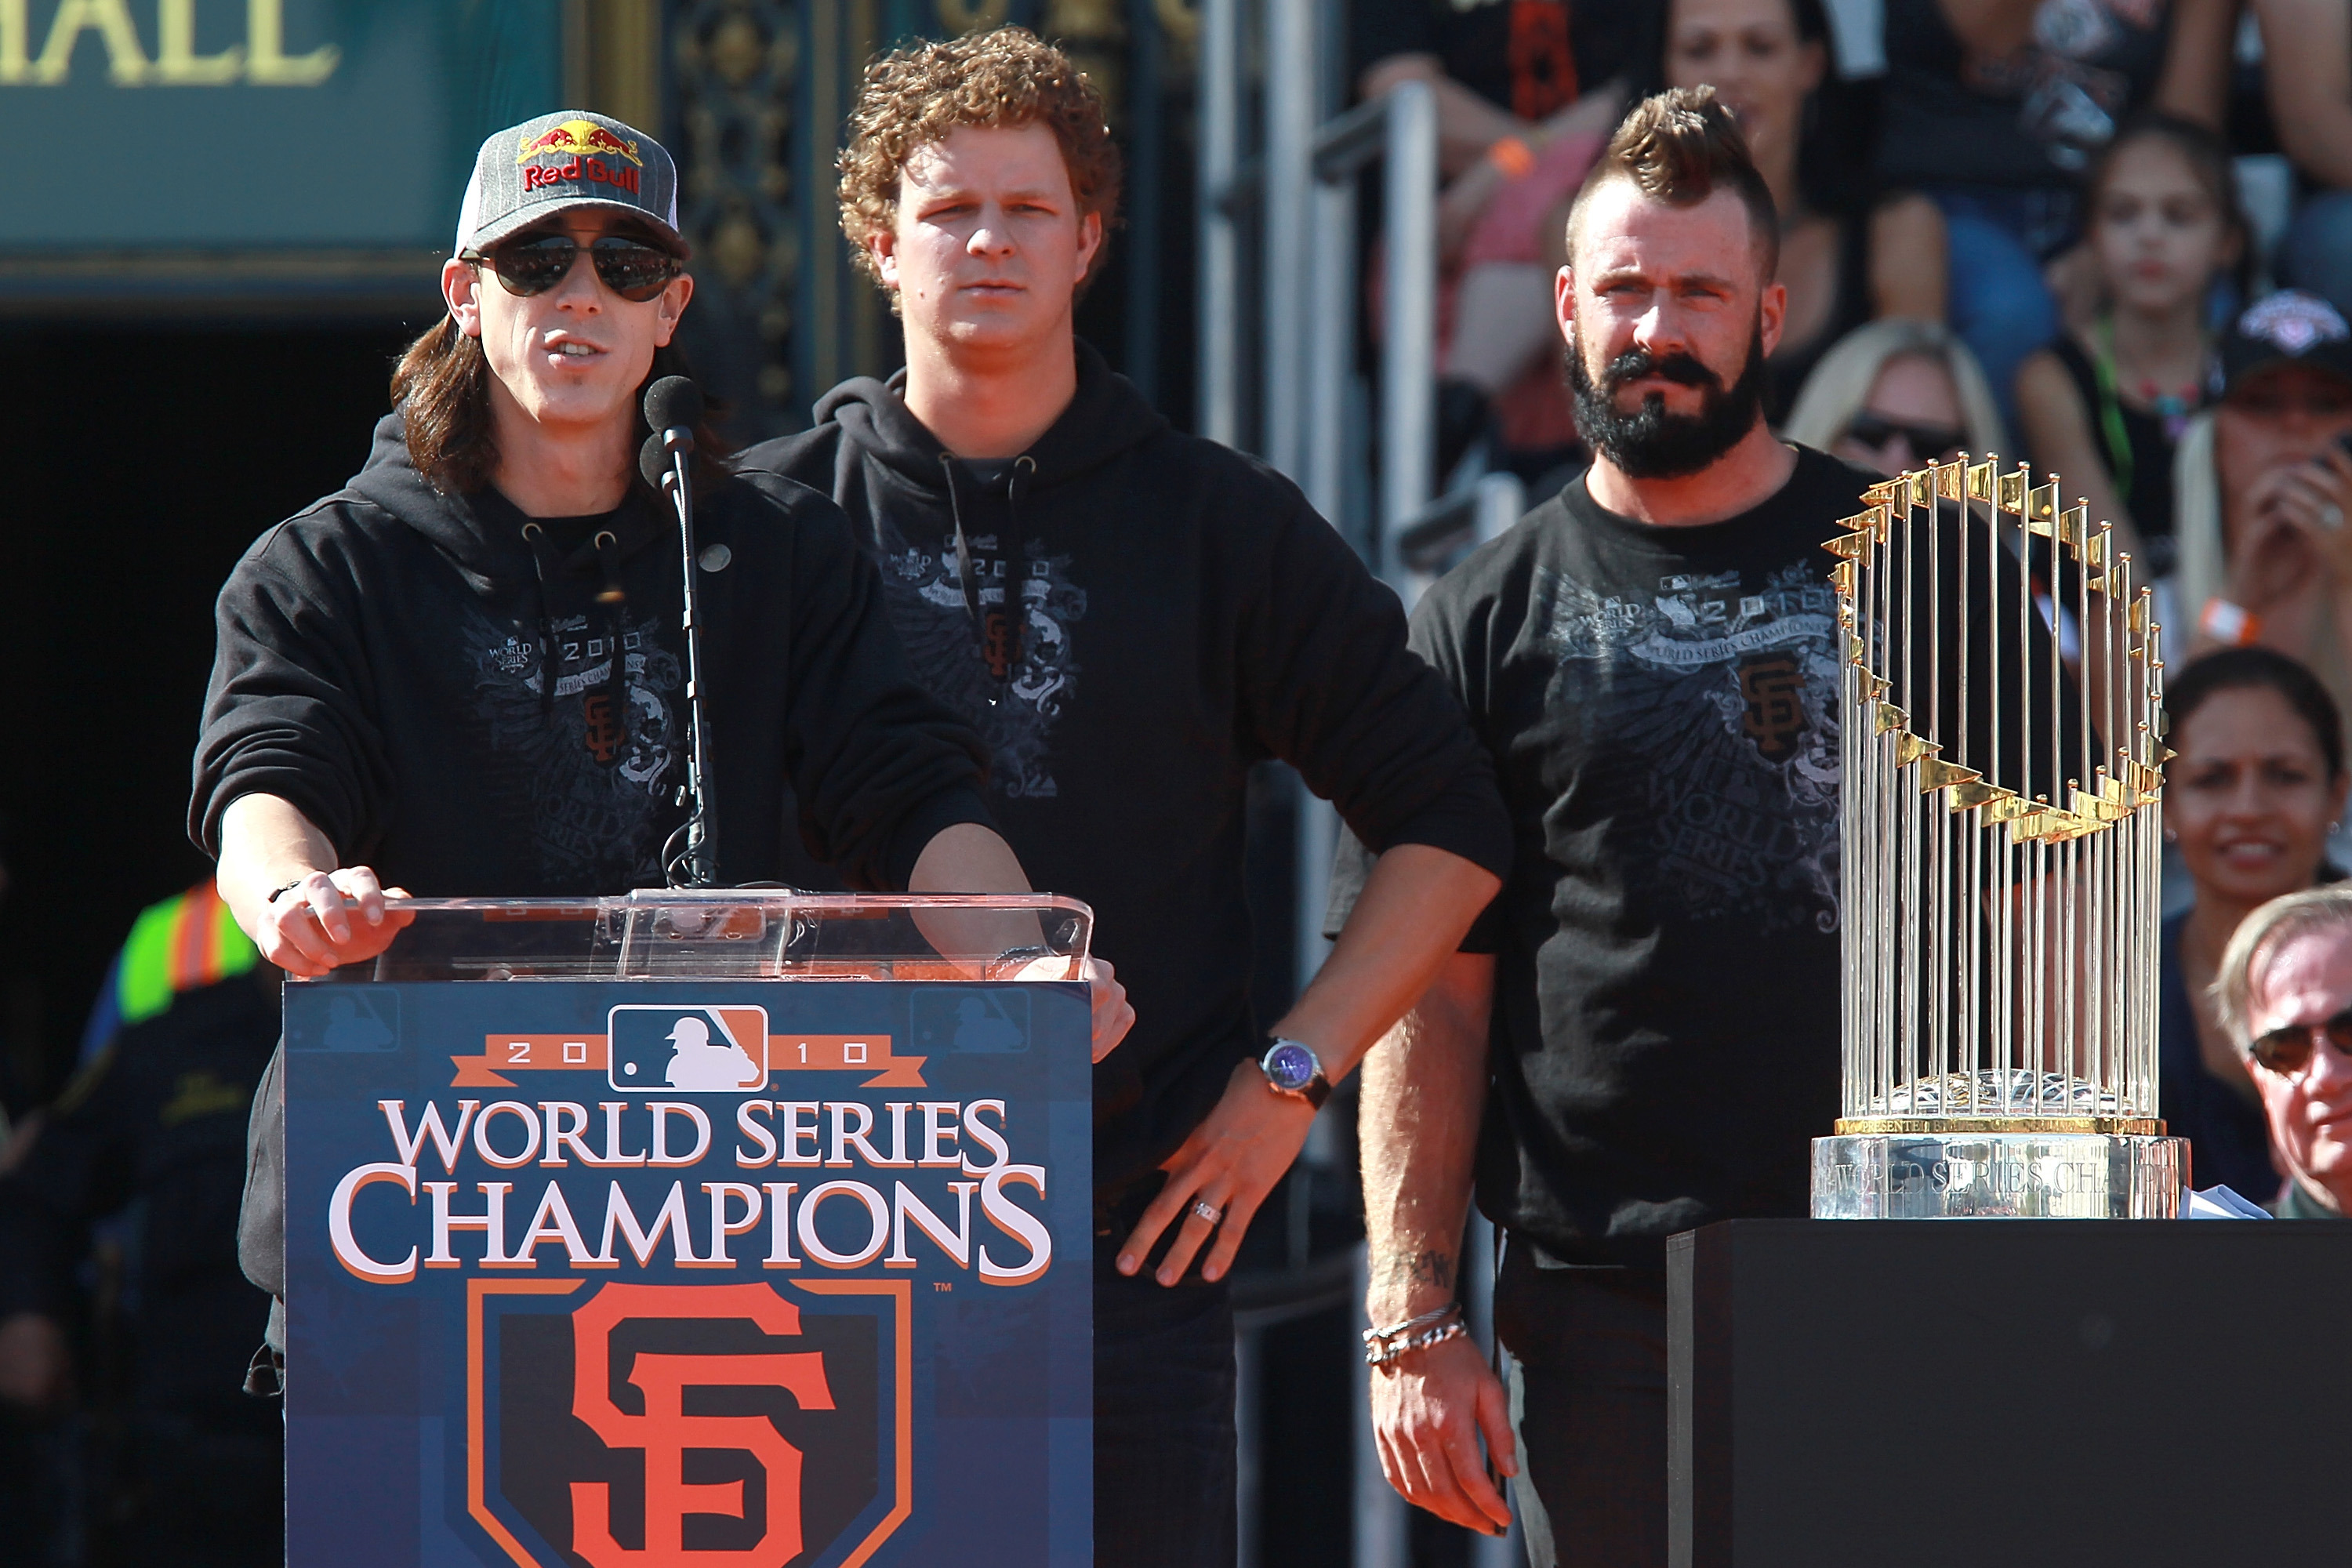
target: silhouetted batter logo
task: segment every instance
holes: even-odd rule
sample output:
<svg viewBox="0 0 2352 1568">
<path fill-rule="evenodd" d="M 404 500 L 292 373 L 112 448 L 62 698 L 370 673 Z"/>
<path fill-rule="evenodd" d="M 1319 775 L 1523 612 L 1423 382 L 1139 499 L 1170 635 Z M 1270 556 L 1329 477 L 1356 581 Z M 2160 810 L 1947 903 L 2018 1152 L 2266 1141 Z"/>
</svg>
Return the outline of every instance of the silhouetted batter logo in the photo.
<svg viewBox="0 0 2352 1568">
<path fill-rule="evenodd" d="M 669 1006 L 630 1005 L 612 1008 L 608 1024 L 610 1048 L 609 1084 L 618 1091 L 677 1090 L 706 1092 L 740 1092 L 761 1088 L 767 1077 L 766 1012 L 759 1006 Z"/>
<path fill-rule="evenodd" d="M 893 1321 L 887 1313 L 805 1311 L 792 1287 L 637 1285 L 611 1282 L 572 1311 L 507 1310 L 497 1315 L 489 1387 L 469 1391 L 495 1451 L 498 1507 L 475 1511 L 518 1564 L 585 1563 L 591 1568 L 796 1568 L 826 1562 L 887 1530 L 851 1529 L 882 1493 L 887 1443 L 880 1373 Z"/>
<path fill-rule="evenodd" d="M 1807 723 L 1801 697 L 1802 681 L 1797 656 L 1784 651 L 1750 657 L 1738 667 L 1740 691 L 1745 709 L 1742 726 L 1766 760 L 1775 763 L 1787 760 L 1797 750 L 1797 738 Z"/>
</svg>

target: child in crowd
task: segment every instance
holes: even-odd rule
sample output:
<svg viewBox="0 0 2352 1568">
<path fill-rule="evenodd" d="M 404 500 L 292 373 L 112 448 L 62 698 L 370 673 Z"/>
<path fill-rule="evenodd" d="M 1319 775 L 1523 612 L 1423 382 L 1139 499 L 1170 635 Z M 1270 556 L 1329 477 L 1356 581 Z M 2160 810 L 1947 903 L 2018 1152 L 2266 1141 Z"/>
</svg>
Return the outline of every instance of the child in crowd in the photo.
<svg viewBox="0 0 2352 1568">
<path fill-rule="evenodd" d="M 2217 128 L 2223 122 L 2234 0 L 1883 0 L 1884 122 L 1877 148 L 1878 174 L 1888 186 L 1921 191 L 1943 210 L 1949 239 L 1952 325 L 1983 365 L 2013 423 L 2017 370 L 2030 353 L 2078 318 L 2073 308 L 2061 314 L 2060 295 L 2073 300 L 2083 217 L 2078 176 L 2124 121 L 2152 107 Z"/>
<path fill-rule="evenodd" d="M 2069 497 L 2084 497 L 2093 517 L 2113 521 L 2149 578 L 2168 575 L 2174 562 L 2173 463 L 2180 435 L 2207 397 L 2212 376 L 2212 344 L 2207 323 L 2212 287 L 2245 253 L 2246 236 L 2227 147 L 2206 129 L 2178 118 L 2154 113 L 2127 123 L 2093 164 L 2085 186 L 2086 240 L 2106 305 L 2081 330 L 2062 334 L 2022 363 L 2015 387 L 2021 433 L 2036 466 L 2062 475 Z"/>
</svg>

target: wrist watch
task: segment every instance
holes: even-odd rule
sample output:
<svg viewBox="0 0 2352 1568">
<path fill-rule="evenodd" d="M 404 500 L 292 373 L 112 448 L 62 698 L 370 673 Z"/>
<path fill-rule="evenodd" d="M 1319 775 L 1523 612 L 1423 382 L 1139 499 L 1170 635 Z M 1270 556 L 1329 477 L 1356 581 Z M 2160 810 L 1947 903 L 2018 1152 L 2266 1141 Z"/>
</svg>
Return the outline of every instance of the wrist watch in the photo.
<svg viewBox="0 0 2352 1568">
<path fill-rule="evenodd" d="M 1276 1037 L 1258 1063 L 1272 1093 L 1303 1100 L 1318 1110 L 1329 1096 L 1332 1088 L 1314 1050 L 1299 1041 Z"/>
</svg>

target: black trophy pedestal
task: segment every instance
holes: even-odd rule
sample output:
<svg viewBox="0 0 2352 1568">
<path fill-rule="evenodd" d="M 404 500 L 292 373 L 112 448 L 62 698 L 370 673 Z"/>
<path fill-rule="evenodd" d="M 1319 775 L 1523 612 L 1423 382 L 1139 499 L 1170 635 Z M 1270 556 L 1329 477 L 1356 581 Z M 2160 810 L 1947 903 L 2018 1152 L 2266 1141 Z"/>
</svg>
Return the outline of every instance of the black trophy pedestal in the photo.
<svg viewBox="0 0 2352 1568">
<path fill-rule="evenodd" d="M 2352 1223 L 1986 1220 L 1934 1222 L 1790 1220 L 1718 1223 L 1669 1240 L 1669 1525 L 1674 1568 L 1946 1568 L 2352 1562 Z"/>
</svg>

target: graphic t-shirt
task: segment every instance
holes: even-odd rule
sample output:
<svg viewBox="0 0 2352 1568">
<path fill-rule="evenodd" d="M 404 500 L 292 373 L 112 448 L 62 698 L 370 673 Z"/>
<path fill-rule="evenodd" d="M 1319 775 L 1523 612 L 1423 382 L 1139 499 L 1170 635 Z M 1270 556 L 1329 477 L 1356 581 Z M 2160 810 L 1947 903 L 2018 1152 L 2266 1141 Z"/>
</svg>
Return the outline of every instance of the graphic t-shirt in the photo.
<svg viewBox="0 0 2352 1568">
<path fill-rule="evenodd" d="M 1073 578 L 1073 556 L 1024 531 L 1008 489 L 1012 463 L 960 460 L 959 508 L 965 528 L 961 559 L 951 535 L 927 547 L 909 541 L 897 516 L 884 511 L 875 521 L 877 556 L 891 616 L 912 665 L 981 736 L 992 758 L 992 785 L 1008 799 L 1046 799 L 1060 794 L 1050 743 L 1066 705 L 1076 696 L 1079 668 L 1072 633 L 1087 614 L 1088 595 Z M 972 575 L 969 592 L 962 574 L 967 560 Z"/>
<path fill-rule="evenodd" d="M 567 890 L 661 885 L 665 840 L 686 816 L 675 795 L 684 778 L 685 718 L 683 637 L 667 605 L 643 606 L 625 599 L 614 604 L 552 604 L 537 630 L 469 605 L 457 633 L 473 666 L 472 719 L 485 743 L 486 765 L 478 786 L 530 824 L 530 858 L 542 886 Z M 476 507 L 495 526 L 534 521 L 544 529 L 558 560 L 571 557 L 604 531 L 625 530 L 649 504 L 634 494 L 623 510 L 596 516 L 527 520 L 493 489 L 476 497 Z"/>
<path fill-rule="evenodd" d="M 1825 543 L 1878 476 L 1801 447 L 1792 477 L 1753 510 L 1715 525 L 1653 527 L 1601 509 L 1580 477 L 1430 590 L 1412 617 L 1412 645 L 1455 685 L 1493 758 L 1517 836 L 1514 871 L 1464 946 L 1497 955 L 1490 1051 L 1491 1091 L 1478 1152 L 1479 1207 L 1547 1252 L 1572 1262 L 1662 1267 L 1664 1237 L 1717 1218 L 1807 1214 L 1810 1139 L 1828 1133 L 1838 1113 L 1840 983 L 1839 691 L 1842 639 Z M 1977 574 L 1972 610 L 2019 601 L 2013 557 L 2002 570 Z M 1361 853 L 1343 844 L 1334 879 L 1334 924 L 1361 886 Z M 2046 658 L 2028 673 L 2047 688 Z M 1995 689 L 1979 666 L 1973 690 Z"/>
<path fill-rule="evenodd" d="M 1880 171 L 1889 184 L 1968 184 L 2072 190 L 2081 172 L 2122 121 L 2149 101 L 2162 68 L 2168 30 L 2167 0 L 2040 0 L 2028 37 L 2011 51 L 1997 55 L 1966 48 L 1950 28 L 1938 0 L 1886 0 L 1884 42 L 1888 67 Z"/>
</svg>

